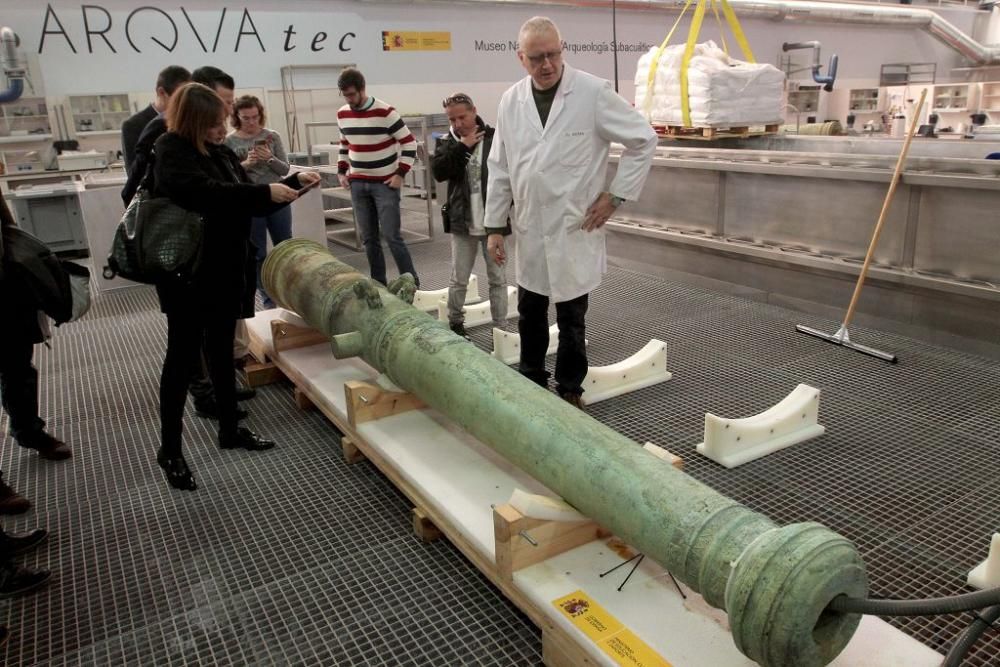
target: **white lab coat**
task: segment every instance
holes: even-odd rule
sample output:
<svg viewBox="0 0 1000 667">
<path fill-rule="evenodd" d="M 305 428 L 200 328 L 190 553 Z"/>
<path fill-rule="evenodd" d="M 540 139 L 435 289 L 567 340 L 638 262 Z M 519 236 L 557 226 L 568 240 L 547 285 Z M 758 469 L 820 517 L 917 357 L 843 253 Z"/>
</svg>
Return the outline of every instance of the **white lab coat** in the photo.
<svg viewBox="0 0 1000 667">
<path fill-rule="evenodd" d="M 489 173 L 485 219 L 486 228 L 504 228 L 513 202 L 512 224 L 515 231 L 517 284 L 533 292 L 548 296 L 555 302 L 569 301 L 593 290 L 600 284 L 606 265 L 605 228 L 585 233 L 581 228 L 587 209 L 605 189 L 608 152 L 611 141 L 625 145 L 615 177 L 608 191 L 631 202 L 638 199 L 658 143 L 649 123 L 604 80 L 566 65 L 544 129 L 533 99 L 530 77 L 526 77 L 507 90 L 501 98 L 493 142 L 488 161 Z"/>
</svg>

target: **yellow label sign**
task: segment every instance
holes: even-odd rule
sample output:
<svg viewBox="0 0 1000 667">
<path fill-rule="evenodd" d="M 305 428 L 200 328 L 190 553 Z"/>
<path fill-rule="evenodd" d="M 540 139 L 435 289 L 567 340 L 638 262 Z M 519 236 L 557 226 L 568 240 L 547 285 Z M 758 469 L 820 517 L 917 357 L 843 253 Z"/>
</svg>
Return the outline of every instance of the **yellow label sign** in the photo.
<svg viewBox="0 0 1000 667">
<path fill-rule="evenodd" d="M 553 601 L 554 605 L 580 630 L 619 665 L 631 667 L 671 667 L 670 663 L 665 660 L 637 636 L 582 591 L 578 591 Z"/>
<path fill-rule="evenodd" d="M 382 31 L 382 43 L 383 51 L 451 51 L 451 32 L 388 31 Z"/>
</svg>

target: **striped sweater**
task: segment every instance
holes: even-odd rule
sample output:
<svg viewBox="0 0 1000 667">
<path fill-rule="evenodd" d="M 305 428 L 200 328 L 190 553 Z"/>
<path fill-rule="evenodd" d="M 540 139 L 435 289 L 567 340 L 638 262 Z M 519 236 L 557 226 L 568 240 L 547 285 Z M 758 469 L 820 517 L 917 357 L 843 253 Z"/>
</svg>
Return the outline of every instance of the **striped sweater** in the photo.
<svg viewBox="0 0 1000 667">
<path fill-rule="evenodd" d="M 348 174 L 350 179 L 383 181 L 395 174 L 405 175 L 415 163 L 417 145 L 415 139 L 396 110 L 384 102 L 372 97 L 368 106 L 362 110 L 354 110 L 348 104 L 338 110 L 337 120 L 341 135 L 338 165 L 338 172 Z"/>
</svg>

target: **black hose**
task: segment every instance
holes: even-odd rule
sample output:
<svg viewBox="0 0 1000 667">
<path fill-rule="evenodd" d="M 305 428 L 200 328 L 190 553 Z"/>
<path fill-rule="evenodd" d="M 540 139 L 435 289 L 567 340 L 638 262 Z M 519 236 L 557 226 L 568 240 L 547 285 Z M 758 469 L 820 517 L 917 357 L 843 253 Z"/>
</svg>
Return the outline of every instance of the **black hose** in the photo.
<svg viewBox="0 0 1000 667">
<path fill-rule="evenodd" d="M 942 667 L 959 667 L 966 656 L 981 636 L 1000 616 L 1000 606 L 994 606 L 980 612 L 971 624 L 959 637 L 955 642 L 942 663 Z"/>
<path fill-rule="evenodd" d="M 852 598 L 842 595 L 833 599 L 828 606 L 829 611 L 844 613 L 856 613 L 880 616 L 920 616 L 946 614 L 977 610 L 1000 605 L 1000 587 L 981 591 L 948 597 L 910 600 L 887 600 Z"/>
</svg>

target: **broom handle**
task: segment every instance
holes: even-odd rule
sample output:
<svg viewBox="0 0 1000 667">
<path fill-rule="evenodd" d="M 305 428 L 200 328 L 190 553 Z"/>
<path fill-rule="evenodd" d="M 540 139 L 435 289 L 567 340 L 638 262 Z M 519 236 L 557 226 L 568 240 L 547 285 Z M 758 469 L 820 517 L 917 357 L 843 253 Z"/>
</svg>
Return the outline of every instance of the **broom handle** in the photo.
<svg viewBox="0 0 1000 667">
<path fill-rule="evenodd" d="M 902 169 L 912 140 L 914 136 L 918 125 L 920 114 L 927 94 L 926 87 L 922 92 L 916 108 L 905 140 L 898 158 L 888 191 L 885 198 L 871 241 L 846 314 L 841 327 L 846 330 L 853 316 L 876 247 L 896 190 L 901 177 Z"/>
</svg>

